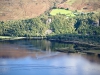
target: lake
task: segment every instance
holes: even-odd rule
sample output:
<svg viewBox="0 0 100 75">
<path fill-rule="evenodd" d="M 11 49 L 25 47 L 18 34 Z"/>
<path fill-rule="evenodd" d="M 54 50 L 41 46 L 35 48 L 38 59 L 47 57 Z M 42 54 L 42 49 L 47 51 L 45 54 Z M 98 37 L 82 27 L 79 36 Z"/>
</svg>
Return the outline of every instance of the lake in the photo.
<svg viewBox="0 0 100 75">
<path fill-rule="evenodd" d="M 43 40 L 17 40 L 15 41 L 0 41 L 0 75 L 100 75 L 100 57 L 96 55 L 91 54 L 77 53 L 66 53 L 57 51 L 58 49 L 73 50 L 80 50 L 78 51 L 96 49 L 98 48 L 83 46 L 85 45 L 70 44 L 58 42 Z"/>
</svg>

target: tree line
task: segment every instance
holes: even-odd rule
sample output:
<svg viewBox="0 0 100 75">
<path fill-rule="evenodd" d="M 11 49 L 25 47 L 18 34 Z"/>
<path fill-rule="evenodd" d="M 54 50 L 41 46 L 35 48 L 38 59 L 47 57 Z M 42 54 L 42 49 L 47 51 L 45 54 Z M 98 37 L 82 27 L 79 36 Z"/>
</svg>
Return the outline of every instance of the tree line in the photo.
<svg viewBox="0 0 100 75">
<path fill-rule="evenodd" d="M 75 17 L 68 17 L 64 15 L 58 15 L 52 16 L 42 15 L 36 18 L 28 19 L 24 20 L 8 21 L 0 21 L 0 36 L 23 36 L 27 37 L 40 36 L 46 36 L 51 35 L 49 36 L 64 34 L 69 34 L 84 35 L 100 35 L 100 13 L 96 13 L 96 14 L 93 13 L 83 14 L 84 13 L 80 14 Z M 45 34 L 45 31 L 49 29 L 50 30 L 52 30 L 52 33 L 50 34 Z M 51 19 L 51 22 L 50 23 L 46 23 L 46 21 L 49 19 Z"/>
</svg>

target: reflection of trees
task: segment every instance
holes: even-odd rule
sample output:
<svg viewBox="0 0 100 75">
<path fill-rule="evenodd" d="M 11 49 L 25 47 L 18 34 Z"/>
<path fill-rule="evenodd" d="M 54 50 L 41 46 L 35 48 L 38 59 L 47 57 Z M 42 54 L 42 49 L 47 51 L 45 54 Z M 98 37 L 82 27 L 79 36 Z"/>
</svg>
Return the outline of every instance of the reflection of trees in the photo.
<svg viewBox="0 0 100 75">
<path fill-rule="evenodd" d="M 36 47 L 42 50 L 46 51 L 50 51 L 51 50 L 50 45 L 51 47 L 51 42 L 46 40 L 34 40 L 32 41 L 31 39 L 31 44 L 32 44 Z"/>
<path fill-rule="evenodd" d="M 14 42 L 8 41 L 9 42 L 5 41 L 7 42 L 1 42 L 0 45 L 0 57 L 3 58 L 17 58 L 29 56 L 36 58 L 38 54 L 39 56 L 48 55 L 48 53 L 51 53 L 51 47 L 50 49 L 51 42 L 50 41 L 42 40 L 19 40 L 17 41 L 12 41 Z M 48 52 L 43 52 L 46 51 Z"/>
<path fill-rule="evenodd" d="M 37 51 L 39 52 L 36 51 L 32 51 L 34 52 L 26 50 L 19 49 L 17 50 L 0 50 L 0 58 L 14 58 L 12 59 L 19 58 L 23 58 L 29 56 L 35 59 L 42 58 L 51 58 L 57 56 L 59 56 L 59 54 L 50 52 L 48 52 L 50 53 L 46 52 Z"/>
<path fill-rule="evenodd" d="M 52 50 L 61 49 L 74 50 L 74 44 L 68 44 L 55 42 L 52 42 L 52 47 L 51 45 Z"/>
<path fill-rule="evenodd" d="M 31 55 L 32 57 L 36 57 L 36 55 L 37 53 L 35 52 L 41 52 L 38 54 L 42 54 L 41 55 L 45 53 L 45 52 L 46 50 L 46 53 L 51 53 L 51 51 L 64 50 L 69 51 L 73 51 L 77 50 L 78 51 L 89 50 L 93 48 L 94 49 L 96 49 L 90 46 L 75 44 L 71 44 L 59 42 L 50 41 L 46 40 L 18 40 L 16 41 L 0 42 L 0 57 L 8 58 L 14 56 L 15 58 L 29 56 Z M 44 52 L 44 53 L 40 53 L 43 52 Z"/>
<path fill-rule="evenodd" d="M 0 57 L 3 58 L 17 58 L 29 56 L 36 58 L 38 54 L 38 56 L 48 55 L 51 54 L 51 50 L 53 50 L 53 51 L 57 48 L 61 48 L 59 49 L 64 48 L 69 49 L 73 49 L 73 46 L 75 45 L 69 44 L 60 43 L 56 42 L 52 42 L 45 40 L 20 40 L 16 41 L 12 41 L 4 42 L 0 43 Z"/>
<path fill-rule="evenodd" d="M 30 44 L 34 45 L 33 46 L 45 51 L 50 51 L 51 53 L 51 49 L 53 51 L 57 49 L 63 49 L 74 50 L 74 44 L 68 44 L 56 42 L 53 42 L 45 40 L 34 40 L 32 41 L 31 39 Z"/>
<path fill-rule="evenodd" d="M 8 58 L 13 58 L 14 59 L 19 58 L 23 58 L 28 56 L 33 58 L 36 59 L 50 58 L 54 58 L 55 57 L 60 56 L 63 54 L 61 53 L 55 53 L 57 52 L 53 53 L 52 54 L 51 50 L 46 52 L 44 51 L 45 52 L 41 51 L 32 51 L 21 48 L 18 48 L 17 51 L 15 47 L 15 50 L 13 47 L 9 48 L 11 47 L 7 48 L 0 49 L 0 56 L 1 60 L 3 57 L 3 59 Z M 1 62 L 0 61 L 0 63 L 1 63 Z"/>
</svg>

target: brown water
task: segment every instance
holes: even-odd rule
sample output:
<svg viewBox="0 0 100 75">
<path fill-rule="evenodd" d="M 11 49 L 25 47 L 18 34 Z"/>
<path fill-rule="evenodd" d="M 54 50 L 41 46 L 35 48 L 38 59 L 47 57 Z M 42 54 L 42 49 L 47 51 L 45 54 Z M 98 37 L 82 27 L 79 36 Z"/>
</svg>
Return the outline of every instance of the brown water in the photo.
<svg viewBox="0 0 100 75">
<path fill-rule="evenodd" d="M 75 44 L 68 44 L 56 42 L 52 42 L 45 40 L 20 40 L 18 41 L 12 41 L 0 42 L 0 75 L 100 75 L 100 58 L 98 56 L 92 55 L 83 54 L 73 53 L 63 53 L 55 51 L 55 50 L 59 48 L 73 49 L 77 49 Z"/>
</svg>

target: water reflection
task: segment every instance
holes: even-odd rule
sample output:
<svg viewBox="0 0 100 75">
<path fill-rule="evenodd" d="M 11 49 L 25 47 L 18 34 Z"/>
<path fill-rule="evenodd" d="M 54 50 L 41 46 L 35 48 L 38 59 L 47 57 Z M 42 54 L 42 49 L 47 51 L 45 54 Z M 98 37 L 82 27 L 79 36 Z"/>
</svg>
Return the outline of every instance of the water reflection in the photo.
<svg viewBox="0 0 100 75">
<path fill-rule="evenodd" d="M 19 40 L 21 41 L 4 42 L 0 42 L 0 75 L 33 75 L 66 75 L 100 75 L 100 58 L 96 56 L 92 55 L 72 53 L 64 53 L 56 52 L 55 49 L 60 48 L 72 49 L 76 46 L 73 44 L 68 44 L 53 42 L 48 41 L 44 40 Z"/>
</svg>

